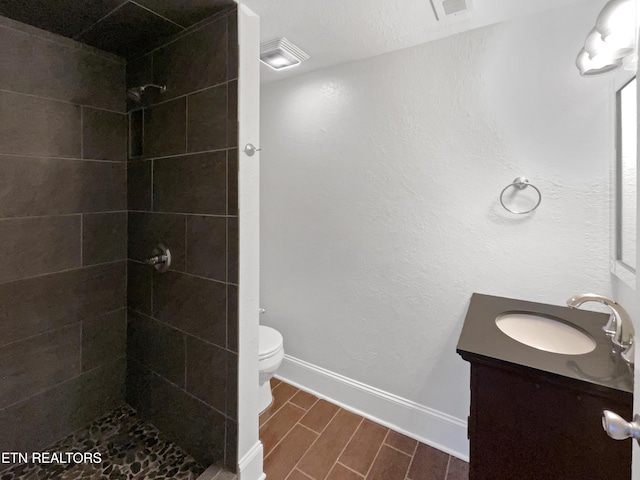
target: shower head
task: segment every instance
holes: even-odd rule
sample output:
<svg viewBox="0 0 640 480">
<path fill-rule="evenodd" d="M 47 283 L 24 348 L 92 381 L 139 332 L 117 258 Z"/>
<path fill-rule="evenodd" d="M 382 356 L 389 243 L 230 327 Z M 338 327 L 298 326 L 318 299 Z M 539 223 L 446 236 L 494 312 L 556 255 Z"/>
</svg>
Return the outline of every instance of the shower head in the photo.
<svg viewBox="0 0 640 480">
<path fill-rule="evenodd" d="M 140 86 L 131 88 L 127 90 L 127 96 L 135 102 L 141 102 L 143 94 L 147 88 L 156 88 L 161 92 L 159 93 L 164 93 L 167 89 L 166 85 L 148 84 Z"/>
<path fill-rule="evenodd" d="M 127 94 L 128 98 L 135 102 L 140 102 L 142 98 L 142 94 L 143 90 L 141 90 L 141 87 L 135 87 L 127 90 Z"/>
</svg>

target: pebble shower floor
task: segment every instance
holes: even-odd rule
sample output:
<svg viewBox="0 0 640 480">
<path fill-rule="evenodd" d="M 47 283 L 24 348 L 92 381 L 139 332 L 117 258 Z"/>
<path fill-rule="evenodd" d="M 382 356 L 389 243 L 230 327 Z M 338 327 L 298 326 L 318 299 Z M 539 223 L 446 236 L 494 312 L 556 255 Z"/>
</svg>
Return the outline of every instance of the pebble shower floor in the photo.
<svg viewBox="0 0 640 480">
<path fill-rule="evenodd" d="M 86 479 L 97 480 L 101 479 L 118 480 L 148 479 L 161 480 L 195 480 L 206 468 L 198 463 L 178 446 L 164 439 L 158 429 L 138 418 L 134 409 L 128 406 L 123 406 L 92 423 L 85 428 L 60 441 L 46 451 L 51 452 L 82 452 L 101 453 L 102 463 L 40 464 L 27 463 L 13 467 L 0 473 L 0 480 L 75 480 Z"/>
</svg>

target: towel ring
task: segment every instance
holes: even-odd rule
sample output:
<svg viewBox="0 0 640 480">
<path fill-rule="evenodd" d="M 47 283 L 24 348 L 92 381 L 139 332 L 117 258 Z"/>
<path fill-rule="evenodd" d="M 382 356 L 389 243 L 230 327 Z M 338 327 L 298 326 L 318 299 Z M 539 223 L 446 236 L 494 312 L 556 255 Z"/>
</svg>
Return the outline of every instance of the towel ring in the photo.
<svg viewBox="0 0 640 480">
<path fill-rule="evenodd" d="M 540 204 L 542 200 L 542 195 L 539 189 L 534 185 L 529 183 L 528 179 L 525 177 L 517 177 L 513 182 L 505 187 L 502 191 L 500 195 L 500 202 L 503 208 L 509 212 L 515 214 L 525 214 L 530 213 L 537 209 Z M 536 204 L 531 209 L 524 211 L 516 211 L 509 208 L 505 205 L 503 198 L 505 192 L 511 187 L 518 188 L 516 189 L 522 190 L 530 186 L 537 192 L 538 196 L 538 200 Z"/>
</svg>

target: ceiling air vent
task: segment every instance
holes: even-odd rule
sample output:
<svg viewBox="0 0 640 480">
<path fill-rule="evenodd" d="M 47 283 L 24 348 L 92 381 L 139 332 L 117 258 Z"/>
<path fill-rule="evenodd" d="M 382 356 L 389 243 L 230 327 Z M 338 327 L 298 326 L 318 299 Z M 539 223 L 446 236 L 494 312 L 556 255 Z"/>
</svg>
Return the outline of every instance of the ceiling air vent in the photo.
<svg viewBox="0 0 640 480">
<path fill-rule="evenodd" d="M 280 70 L 296 66 L 311 57 L 284 37 L 260 44 L 260 60 L 269 67 L 275 70 Z"/>
<path fill-rule="evenodd" d="M 445 15 L 451 15 L 463 12 L 468 9 L 467 0 L 442 0 L 442 4 Z"/>
<path fill-rule="evenodd" d="M 443 20 L 447 17 L 456 17 L 470 12 L 472 8 L 472 0 L 431 0 L 434 11 L 438 20 Z"/>
</svg>

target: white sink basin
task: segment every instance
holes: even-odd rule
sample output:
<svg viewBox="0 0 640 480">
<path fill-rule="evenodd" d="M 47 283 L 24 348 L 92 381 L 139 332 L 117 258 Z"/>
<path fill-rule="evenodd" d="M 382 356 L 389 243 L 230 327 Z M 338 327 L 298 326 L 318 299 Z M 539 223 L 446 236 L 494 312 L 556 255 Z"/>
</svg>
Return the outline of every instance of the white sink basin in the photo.
<svg viewBox="0 0 640 480">
<path fill-rule="evenodd" d="M 595 349 L 597 343 L 588 334 L 564 322 L 547 317 L 529 313 L 512 313 L 500 314 L 494 321 L 501 331 L 513 339 L 528 346 L 544 351 L 563 354 L 576 355 L 588 353 Z"/>
</svg>

